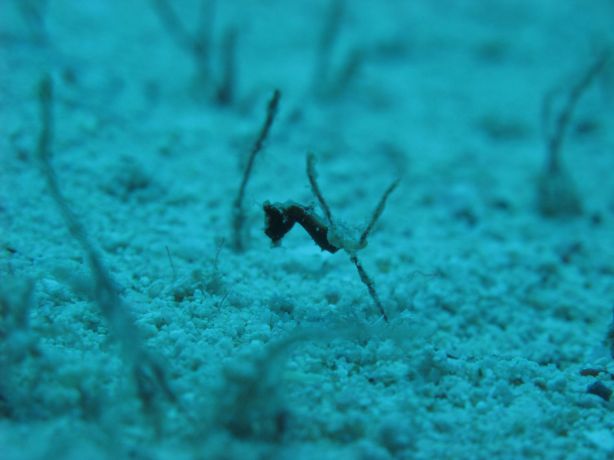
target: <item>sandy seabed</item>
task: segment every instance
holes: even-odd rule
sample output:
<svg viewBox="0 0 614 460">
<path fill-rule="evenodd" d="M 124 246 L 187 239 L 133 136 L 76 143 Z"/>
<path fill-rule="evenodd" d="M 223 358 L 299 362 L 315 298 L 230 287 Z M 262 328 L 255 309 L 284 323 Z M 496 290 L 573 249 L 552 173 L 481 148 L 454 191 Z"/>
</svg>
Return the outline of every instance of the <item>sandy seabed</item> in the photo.
<svg viewBox="0 0 614 460">
<path fill-rule="evenodd" d="M 538 180 L 546 162 L 544 99 L 551 96 L 554 121 L 570 91 L 596 59 L 614 43 L 614 4 L 607 0 L 355 0 L 169 1 L 152 1 L 2 0 L 0 7 L 0 457 L 4 459 L 295 459 L 605 459 L 614 457 L 613 364 L 607 337 L 614 301 L 614 59 L 608 60 L 581 94 L 564 136 L 560 157 L 582 203 L 581 212 L 563 217 L 544 216 L 537 203 Z M 346 252 L 323 252 L 298 225 L 274 248 L 264 232 L 263 202 L 296 201 L 323 217 L 305 171 L 307 151 L 317 158 L 317 179 L 339 232 L 348 238 L 361 234 L 389 183 L 402 178 L 358 256 L 389 319 L 386 323 Z M 118 297 L 116 317 L 101 309 L 99 281 L 83 248 L 69 231 L 45 180 L 40 161 L 40 81 L 53 82 L 51 161 L 62 195 L 84 229 Z M 234 247 L 232 215 L 241 179 L 274 89 L 281 91 L 279 110 L 261 152 L 256 157 L 243 201 L 242 251 Z M 192 41 L 201 36 L 198 60 Z"/>
</svg>

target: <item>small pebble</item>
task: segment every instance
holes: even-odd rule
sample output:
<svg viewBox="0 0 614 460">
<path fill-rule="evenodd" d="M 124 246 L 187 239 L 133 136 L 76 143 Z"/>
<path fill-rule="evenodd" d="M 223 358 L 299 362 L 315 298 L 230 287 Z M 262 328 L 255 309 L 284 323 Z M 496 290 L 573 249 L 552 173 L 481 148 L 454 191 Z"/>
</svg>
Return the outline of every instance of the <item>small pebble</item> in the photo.
<svg viewBox="0 0 614 460">
<path fill-rule="evenodd" d="M 612 390 L 607 387 L 600 381 L 597 381 L 587 387 L 587 393 L 596 395 L 600 397 L 606 401 L 609 401 L 612 393 Z"/>
</svg>

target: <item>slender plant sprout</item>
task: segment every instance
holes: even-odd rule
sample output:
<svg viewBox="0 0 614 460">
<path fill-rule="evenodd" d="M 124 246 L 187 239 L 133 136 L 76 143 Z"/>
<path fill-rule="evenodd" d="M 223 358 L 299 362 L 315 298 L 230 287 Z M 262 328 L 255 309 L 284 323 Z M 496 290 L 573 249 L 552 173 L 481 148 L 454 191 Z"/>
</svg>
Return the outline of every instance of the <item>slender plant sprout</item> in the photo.
<svg viewBox="0 0 614 460">
<path fill-rule="evenodd" d="M 171 402 L 181 407 L 167 380 L 165 372 L 160 362 L 152 357 L 144 348 L 140 332 L 126 306 L 121 299 L 117 285 L 104 265 L 102 259 L 91 242 L 85 229 L 68 204 L 60 189 L 57 177 L 51 163 L 53 135 L 54 131 L 53 102 L 53 87 L 51 77 L 45 76 L 39 84 L 39 103 L 41 126 L 37 148 L 37 157 L 51 197 L 56 205 L 71 235 L 81 247 L 93 277 L 92 297 L 107 322 L 111 333 L 120 345 L 125 358 L 131 367 L 133 378 L 144 410 L 156 425 L 156 432 L 160 432 L 161 418 L 156 406 L 157 395 L 162 394 Z"/>
<path fill-rule="evenodd" d="M 243 202 L 247 185 L 251 176 L 256 156 L 261 151 L 268 136 L 277 113 L 281 94 L 279 90 L 275 90 L 271 98 L 268 103 L 266 117 L 255 142 L 252 146 L 236 198 L 233 202 L 232 231 L 233 229 L 233 246 L 236 251 L 243 251 L 245 247 L 243 239 L 243 229 L 245 221 L 245 211 L 243 206 Z"/>
</svg>

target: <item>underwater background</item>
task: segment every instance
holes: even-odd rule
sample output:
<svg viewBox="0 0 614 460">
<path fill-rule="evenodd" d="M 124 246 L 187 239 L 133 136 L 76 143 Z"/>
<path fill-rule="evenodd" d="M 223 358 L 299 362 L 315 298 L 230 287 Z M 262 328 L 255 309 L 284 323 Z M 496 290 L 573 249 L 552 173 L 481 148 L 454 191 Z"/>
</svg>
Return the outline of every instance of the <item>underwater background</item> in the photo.
<svg viewBox="0 0 614 460">
<path fill-rule="evenodd" d="M 613 347 L 614 259 L 614 3 L 610 0 L 0 0 L 0 459 L 382 459 L 482 458 L 603 459 L 614 457 Z"/>
</svg>

